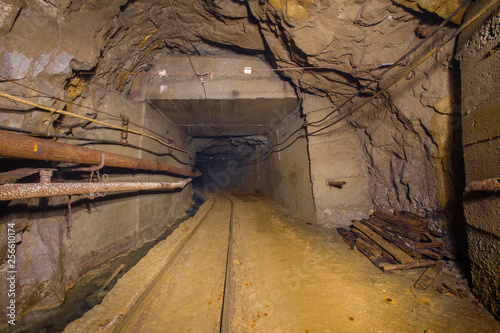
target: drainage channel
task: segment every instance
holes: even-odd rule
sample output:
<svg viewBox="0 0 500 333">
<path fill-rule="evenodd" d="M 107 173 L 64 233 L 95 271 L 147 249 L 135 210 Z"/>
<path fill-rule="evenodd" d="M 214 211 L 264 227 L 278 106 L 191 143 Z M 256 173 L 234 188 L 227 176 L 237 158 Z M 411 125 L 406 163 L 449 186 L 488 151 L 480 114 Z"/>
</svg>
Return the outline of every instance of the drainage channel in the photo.
<svg viewBox="0 0 500 333">
<path fill-rule="evenodd" d="M 79 318 L 95 306 L 101 303 L 103 298 L 113 287 L 118 279 L 120 278 L 136 264 L 156 245 L 161 241 L 165 239 L 184 221 L 195 215 L 204 200 L 200 197 L 195 197 L 195 204 L 187 211 L 185 216 L 179 219 L 171 226 L 156 240 L 147 243 L 140 248 L 129 253 L 111 260 L 80 277 L 76 284 L 73 288 L 69 289 L 63 302 L 59 307 L 53 309 L 42 311 L 35 311 L 24 316 L 20 323 L 16 323 L 16 327 L 11 327 L 3 332 L 8 333 L 28 333 L 32 332 L 41 333 L 55 333 L 62 332 L 69 323 Z M 105 289 L 99 293 L 99 290 L 120 265 L 125 265 L 124 267 Z"/>
</svg>

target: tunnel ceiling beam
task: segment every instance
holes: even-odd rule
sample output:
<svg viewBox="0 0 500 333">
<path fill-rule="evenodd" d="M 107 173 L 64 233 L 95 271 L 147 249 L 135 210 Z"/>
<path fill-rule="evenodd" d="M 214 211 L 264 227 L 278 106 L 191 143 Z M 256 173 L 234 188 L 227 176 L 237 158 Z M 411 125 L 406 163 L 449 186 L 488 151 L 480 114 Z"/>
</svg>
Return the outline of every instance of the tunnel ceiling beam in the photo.
<svg viewBox="0 0 500 333">
<path fill-rule="evenodd" d="M 149 73 L 147 89 L 138 83 L 138 88 L 152 107 L 163 113 L 188 135 L 198 137 L 209 137 L 223 135 L 266 135 L 284 118 L 299 107 L 301 103 L 292 84 L 283 80 L 274 70 L 269 63 L 252 56 L 243 56 L 233 57 L 228 55 L 223 57 L 201 56 L 192 56 L 191 60 L 199 73 L 203 73 L 200 82 L 200 77 L 192 74 L 192 70 L 185 56 L 168 56 L 158 60 Z M 168 73 L 167 69 L 175 69 L 176 73 Z M 249 75 L 245 69 L 252 68 Z"/>
<path fill-rule="evenodd" d="M 191 172 L 168 164 L 112 153 L 56 142 L 50 140 L 37 138 L 8 132 L 4 131 L 0 131 L 0 156 L 14 158 L 19 158 L 45 161 L 74 163 L 90 165 L 100 165 L 103 153 L 105 157 L 105 162 L 104 166 L 139 170 L 143 170 L 159 172 L 164 172 L 179 176 L 194 178 L 199 176 L 201 172 Z"/>
</svg>

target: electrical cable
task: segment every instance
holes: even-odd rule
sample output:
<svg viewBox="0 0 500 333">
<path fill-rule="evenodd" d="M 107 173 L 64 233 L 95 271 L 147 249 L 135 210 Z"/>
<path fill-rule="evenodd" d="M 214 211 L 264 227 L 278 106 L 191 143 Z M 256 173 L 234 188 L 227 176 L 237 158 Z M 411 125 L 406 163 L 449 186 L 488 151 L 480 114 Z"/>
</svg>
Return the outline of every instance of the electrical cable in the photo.
<svg viewBox="0 0 500 333">
<path fill-rule="evenodd" d="M 492 7 L 498 0 L 494 0 L 487 5 L 481 12 L 477 14 L 465 23 L 440 44 L 429 52 L 408 70 L 397 78 L 389 85 L 349 112 L 337 119 L 332 123 L 310 133 L 296 137 L 290 144 L 278 150 L 274 150 L 275 147 L 284 143 L 301 129 L 307 127 L 308 123 L 301 126 L 291 134 L 283 142 L 271 146 L 267 153 L 264 154 L 254 161 L 249 162 L 244 165 L 255 164 L 267 160 L 271 154 L 282 151 L 290 146 L 300 138 L 309 136 L 313 136 L 322 131 L 333 126 L 359 110 L 368 103 L 382 94 L 421 64 L 422 63 L 438 51 L 454 38 L 467 27 Z M 459 11 L 457 10 L 447 19 L 448 21 L 452 19 L 455 14 Z M 461 7 L 466 5 L 471 0 L 468 0 L 463 3 Z M 327 116 L 330 116 L 335 110 Z M 320 121 L 324 121 L 325 118 Z"/>
<path fill-rule="evenodd" d="M 272 151 L 276 147 L 282 145 L 288 141 L 292 136 L 303 128 L 305 128 L 308 126 L 318 126 L 316 125 L 324 121 L 341 108 L 350 102 L 364 91 L 369 88 L 370 85 L 379 80 L 383 78 L 390 70 L 399 65 L 402 65 L 403 61 L 415 52 L 427 41 L 447 24 L 455 16 L 464 8 L 468 5 L 471 0 L 465 0 L 457 9 L 425 38 L 421 41 L 409 51 L 392 64 L 383 72 L 373 79 L 366 85 L 364 86 L 340 105 L 330 112 L 325 116 L 319 120 L 305 124 L 301 125 L 298 129 L 291 133 L 286 139 L 279 143 L 273 145 L 269 148 L 268 152 Z M 322 108 L 311 112 L 321 111 L 329 108 Z"/>
<path fill-rule="evenodd" d="M 257 164 L 266 160 L 274 153 L 277 153 L 283 151 L 292 145 L 298 140 L 302 138 L 306 138 L 308 136 L 304 134 L 297 136 L 294 140 L 287 145 L 283 147 L 276 150 L 269 151 L 258 159 L 253 161 L 248 162 L 240 165 L 240 167 L 244 167 L 244 166 Z"/>
<path fill-rule="evenodd" d="M 80 143 L 75 146 L 84 146 L 90 144 L 110 144 L 123 146 L 123 143 L 121 141 L 109 140 L 97 139 L 67 135 L 38 131 L 23 129 L 4 125 L 0 125 L 0 130 L 4 130 L 8 131 L 28 134 L 32 136 L 50 138 L 62 138 L 71 140 L 86 141 L 91 141 L 88 143 Z M 156 156 L 171 156 L 175 160 L 181 164 L 185 165 L 194 166 L 190 163 L 187 163 L 182 161 L 172 153 L 161 153 L 145 148 L 132 144 L 127 144 L 126 146 L 134 149 L 141 150 Z"/>
<path fill-rule="evenodd" d="M 472 1 L 470 0 L 465 0 L 457 9 L 436 28 L 424 39 L 418 43 L 410 50 L 402 56 L 395 62 L 374 78 L 367 84 L 360 89 L 357 93 L 353 95 L 321 119 L 320 120 L 309 123 L 310 126 L 314 126 L 322 122 L 331 116 L 335 112 L 350 102 L 356 97 L 358 96 L 371 86 L 374 83 L 379 81 L 392 69 L 405 60 L 411 55 L 415 52 L 426 42 L 434 35 L 439 31 L 448 23 L 464 8 Z"/>
<path fill-rule="evenodd" d="M 56 113 L 84 120 L 102 125 L 111 128 L 116 129 L 121 131 L 143 136 L 152 139 L 165 146 L 175 150 L 189 154 L 188 151 L 175 146 L 165 142 L 153 136 L 127 128 L 114 125 L 94 119 L 76 114 L 67 111 L 59 110 L 54 108 L 43 106 L 39 104 L 16 97 L 2 92 L 0 92 L 0 97 L 1 97 L 17 102 L 32 106 L 36 108 L 50 112 L 51 114 Z"/>
<path fill-rule="evenodd" d="M 207 93 L 206 89 L 204 85 L 205 81 L 203 79 L 203 75 L 198 74 L 196 70 L 189 54 L 188 50 L 186 46 L 185 40 L 182 33 L 182 30 L 178 21 L 176 13 L 171 0 L 168 0 L 171 8 L 173 16 L 179 32 L 181 40 L 183 44 L 184 50 L 189 61 L 191 67 L 195 75 L 199 78 L 201 86 L 202 86 L 204 93 L 206 103 L 207 113 L 209 120 L 210 124 L 212 121 L 211 113 L 210 111 L 208 101 Z"/>
<path fill-rule="evenodd" d="M 430 57 L 437 52 L 453 39 L 461 32 L 471 24 L 493 6 L 498 0 L 495 0 L 490 3 L 479 13 L 465 23 L 455 31 L 446 39 L 428 53 L 416 63 L 413 65 L 406 71 L 394 80 L 387 86 L 369 98 L 364 102 L 355 108 L 344 115 L 337 119 L 332 123 L 312 132 L 307 134 L 309 136 L 315 135 L 315 134 L 328 128 L 336 124 L 351 115 L 355 112 L 359 110 L 364 106 L 385 92 L 415 69 L 417 67 Z"/>
<path fill-rule="evenodd" d="M 19 86 L 33 91 L 47 97 L 48 98 L 56 100 L 72 105 L 87 109 L 95 112 L 101 114 L 105 114 L 113 118 L 115 118 L 121 121 L 121 117 L 111 113 L 78 103 L 63 99 L 43 92 L 39 90 L 29 86 L 23 84 L 16 81 L 17 80 L 10 79 L 0 74 L 0 78 L 5 81 L 12 83 Z M 164 139 L 168 139 L 168 138 L 146 127 L 142 126 L 138 124 L 133 121 L 129 120 L 129 123 L 141 129 L 146 130 Z"/>
</svg>

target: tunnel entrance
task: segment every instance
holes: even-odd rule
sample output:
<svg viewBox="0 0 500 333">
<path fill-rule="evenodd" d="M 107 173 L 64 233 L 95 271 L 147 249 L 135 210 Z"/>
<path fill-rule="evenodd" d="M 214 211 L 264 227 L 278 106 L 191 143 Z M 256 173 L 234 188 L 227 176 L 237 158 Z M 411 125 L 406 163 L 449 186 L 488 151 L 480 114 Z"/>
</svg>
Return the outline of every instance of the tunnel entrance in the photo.
<svg viewBox="0 0 500 333">
<path fill-rule="evenodd" d="M 258 165 L 261 157 L 265 157 L 269 136 L 281 122 L 292 114 L 300 116 L 300 100 L 290 82 L 283 80 L 268 63 L 255 57 L 243 56 L 234 57 L 229 55 L 225 57 L 191 57 L 192 64 L 200 72 L 206 73 L 202 82 L 195 76 L 176 76 L 164 69 L 175 67 L 179 72 L 190 71 L 190 64 L 185 56 L 171 56 L 159 60 L 151 70 L 155 73 L 164 73 L 149 80 L 146 98 L 150 105 L 173 121 L 177 127 L 190 137 L 189 144 L 194 157 L 195 167 L 202 172 L 202 176 L 194 180 L 193 186 L 213 193 L 223 189 L 239 189 L 253 193 L 261 193 L 263 189 L 261 183 L 262 173 L 266 173 L 267 164 Z"/>
</svg>

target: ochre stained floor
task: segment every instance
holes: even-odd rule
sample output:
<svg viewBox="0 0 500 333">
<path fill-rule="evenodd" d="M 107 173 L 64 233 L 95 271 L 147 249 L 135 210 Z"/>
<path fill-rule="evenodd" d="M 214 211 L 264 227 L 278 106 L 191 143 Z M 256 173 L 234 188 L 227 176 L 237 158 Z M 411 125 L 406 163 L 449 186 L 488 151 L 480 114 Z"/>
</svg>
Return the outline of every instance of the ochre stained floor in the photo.
<svg viewBox="0 0 500 333">
<path fill-rule="evenodd" d="M 465 297 L 437 293 L 433 286 L 427 290 L 416 290 L 413 285 L 425 269 L 416 269 L 394 274 L 383 273 L 359 252 L 351 250 L 334 231 L 290 217 L 282 207 L 270 201 L 254 196 L 234 193 L 207 201 L 198 214 L 205 215 L 188 223 L 155 251 L 151 251 L 139 264 L 122 278 L 101 304 L 68 327 L 65 332 L 283 332 L 468 332 L 500 332 L 500 324 L 469 294 Z M 456 285 L 456 278 L 445 270 L 434 284 L 445 281 L 449 285 Z M 234 204 L 232 239 L 228 238 L 231 200 Z M 229 241 L 231 245 L 230 262 L 226 262 Z M 226 265 L 229 269 L 226 280 Z"/>
</svg>

